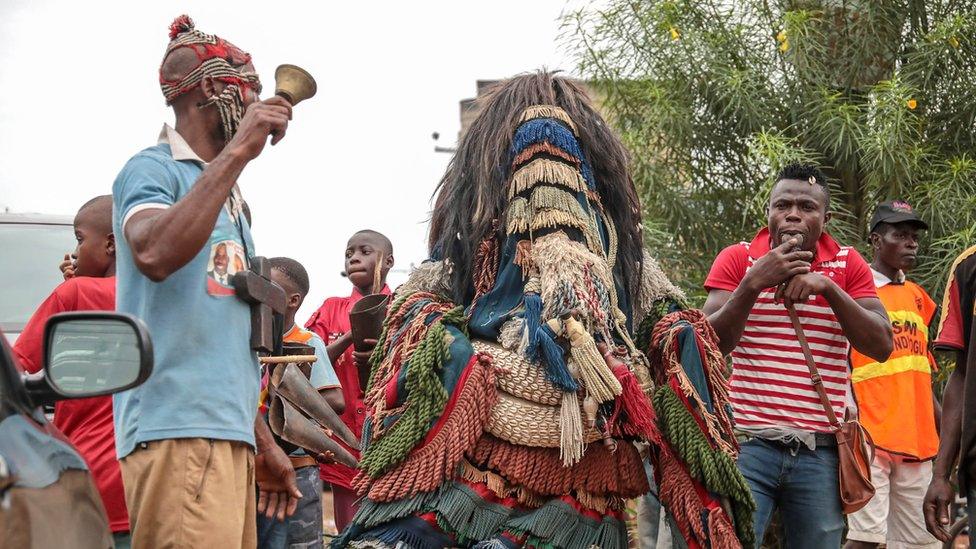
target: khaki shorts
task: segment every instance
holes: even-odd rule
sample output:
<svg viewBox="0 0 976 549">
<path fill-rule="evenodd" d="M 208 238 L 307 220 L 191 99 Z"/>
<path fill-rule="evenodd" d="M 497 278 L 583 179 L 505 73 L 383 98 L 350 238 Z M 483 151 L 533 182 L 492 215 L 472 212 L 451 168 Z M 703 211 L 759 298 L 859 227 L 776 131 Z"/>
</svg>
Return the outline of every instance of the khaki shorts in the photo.
<svg viewBox="0 0 976 549">
<path fill-rule="evenodd" d="M 924 521 L 922 503 L 932 476 L 933 462 L 906 462 L 902 458 L 879 449 L 872 464 L 872 481 L 876 489 L 876 494 L 864 508 L 848 516 L 849 528 L 847 539 L 875 543 L 886 543 L 889 549 L 924 548 L 938 548 L 942 545 L 926 531 Z"/>
<path fill-rule="evenodd" d="M 169 439 L 139 444 L 135 450 L 120 461 L 134 548 L 250 548 L 256 546 L 256 516 L 254 454 L 250 446 L 240 442 L 194 438 L 190 439 Z"/>
</svg>

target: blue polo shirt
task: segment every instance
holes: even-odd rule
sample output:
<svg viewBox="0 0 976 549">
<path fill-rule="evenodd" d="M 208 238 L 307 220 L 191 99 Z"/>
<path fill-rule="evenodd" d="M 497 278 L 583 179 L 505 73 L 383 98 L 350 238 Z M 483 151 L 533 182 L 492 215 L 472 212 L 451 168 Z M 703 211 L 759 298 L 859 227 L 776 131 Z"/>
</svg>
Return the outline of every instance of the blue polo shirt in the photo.
<svg viewBox="0 0 976 549">
<path fill-rule="evenodd" d="M 236 296 L 228 281 L 235 272 L 247 268 L 254 249 L 249 227 L 240 210 L 240 195 L 236 191 L 222 210 L 209 240 L 190 262 L 158 284 L 145 276 L 136 268 L 129 244 L 124 237 L 123 225 L 133 213 L 150 208 L 164 208 L 176 203 L 188 193 L 204 169 L 203 162 L 178 153 L 188 148 L 175 131 L 168 127 L 170 140 L 179 139 L 172 147 L 166 139 L 130 158 L 113 185 L 113 228 L 116 235 L 117 281 L 117 310 L 136 315 L 147 324 L 152 339 L 155 361 L 153 373 L 142 386 L 114 395 L 114 418 L 118 458 L 126 457 L 141 442 L 178 438 L 205 438 L 238 441 L 254 446 L 253 428 L 258 402 L 260 375 L 256 355 L 250 348 L 250 307 Z"/>
</svg>

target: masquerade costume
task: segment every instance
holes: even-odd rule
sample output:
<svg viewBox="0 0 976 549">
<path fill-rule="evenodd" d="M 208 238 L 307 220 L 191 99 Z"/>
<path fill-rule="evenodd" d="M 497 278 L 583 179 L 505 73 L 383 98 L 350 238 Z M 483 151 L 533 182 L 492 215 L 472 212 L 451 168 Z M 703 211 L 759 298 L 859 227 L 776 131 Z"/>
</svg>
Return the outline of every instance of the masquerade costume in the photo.
<svg viewBox="0 0 976 549">
<path fill-rule="evenodd" d="M 738 547 L 737 532 L 719 497 L 732 495 L 730 503 L 743 541 L 751 534 L 751 496 L 733 461 L 735 449 L 725 394 L 724 361 L 700 312 L 676 312 L 659 324 L 661 317 L 680 308 L 683 297 L 646 252 L 641 259 L 639 239 L 617 225 L 640 210 L 634 193 L 626 203 L 609 204 L 608 196 L 626 196 L 614 184 L 633 186 L 628 177 L 606 167 L 624 165 L 619 141 L 588 151 L 586 138 L 611 135 L 580 92 L 565 81 L 543 74 L 516 77 L 490 98 L 479 119 L 499 110 L 505 90 L 536 79 L 576 94 L 565 102 L 586 101 L 584 121 L 553 104 L 527 105 L 518 110 L 505 134 L 502 198 L 478 188 L 474 218 L 487 209 L 493 217 L 492 227 L 478 241 L 467 270 L 451 260 L 467 239 L 459 233 L 434 247 L 434 261 L 423 264 L 397 292 L 372 359 L 372 373 L 365 401 L 369 415 L 363 428 L 361 470 L 354 485 L 364 498 L 352 524 L 332 547 L 491 548 L 539 547 L 623 549 L 628 546 L 624 502 L 648 492 L 649 486 L 635 441 L 650 442 L 656 467 L 665 469 L 660 492 L 690 546 Z M 463 189 L 445 177 L 432 222 L 432 233 L 449 231 L 439 223 L 438 209 L 464 204 Z M 628 284 L 623 264 L 637 252 L 637 278 Z M 487 141 L 488 130 L 476 122 L 466 139 Z M 470 297 L 457 287 L 459 274 L 471 272 Z M 460 173 L 468 172 L 465 148 L 463 143 L 455 159 Z M 634 323 L 643 327 L 642 346 L 631 338 Z M 668 410 L 658 419 L 651 399 Z M 651 349 L 654 368 L 641 349 Z M 608 161 L 599 154 L 621 156 Z"/>
<path fill-rule="evenodd" d="M 185 14 L 175 19 L 169 28 L 170 43 L 165 54 L 163 65 L 171 53 L 181 48 L 191 48 L 196 55 L 199 63 L 194 69 L 178 80 L 167 80 L 164 76 L 162 66 L 160 70 L 160 84 L 168 106 L 177 97 L 192 90 L 200 85 L 206 75 L 226 85 L 221 93 L 200 104 L 200 108 L 216 106 L 220 114 L 225 141 L 230 141 L 236 131 L 244 112 L 244 96 L 250 89 L 259 94 L 262 88 L 257 73 L 246 71 L 242 68 L 251 62 L 251 56 L 218 36 L 203 33 L 195 29 L 192 19 Z"/>
</svg>

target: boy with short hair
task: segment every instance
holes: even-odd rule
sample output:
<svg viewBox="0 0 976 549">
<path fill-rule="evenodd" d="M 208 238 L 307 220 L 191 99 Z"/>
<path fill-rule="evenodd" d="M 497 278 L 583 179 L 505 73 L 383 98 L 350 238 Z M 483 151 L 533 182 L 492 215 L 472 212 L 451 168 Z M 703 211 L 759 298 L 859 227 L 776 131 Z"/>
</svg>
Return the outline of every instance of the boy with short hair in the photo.
<svg viewBox="0 0 976 549">
<path fill-rule="evenodd" d="M 341 418 L 357 437 L 361 437 L 363 422 L 366 416 L 359 376 L 359 366 L 367 363 L 372 350 L 353 351 L 349 313 L 352 308 L 361 298 L 374 292 L 374 278 L 378 268 L 380 281 L 380 293 L 390 295 L 390 290 L 386 284 L 387 274 L 394 264 L 392 244 L 386 236 L 374 230 L 363 230 L 356 233 L 349 239 L 345 253 L 345 273 L 354 288 L 349 296 L 328 298 L 310 318 L 305 326 L 329 342 L 328 351 L 342 385 L 342 392 L 346 406 Z M 356 510 L 355 502 L 359 498 L 352 488 L 352 481 L 357 471 L 342 464 L 336 463 L 321 466 L 322 479 L 332 484 L 333 491 L 335 523 L 340 533 L 351 520 Z M 367 344 L 375 345 L 375 340 L 367 340 Z M 352 454 L 359 458 L 358 451 Z"/>
<path fill-rule="evenodd" d="M 890 548 L 938 548 L 941 544 L 925 530 L 922 506 L 924 496 L 932 477 L 933 466 L 931 461 L 937 452 L 939 441 L 936 426 L 937 409 L 932 391 L 931 366 L 933 362 L 929 349 L 929 331 L 937 306 L 926 291 L 906 278 L 906 273 L 916 264 L 919 234 L 928 227 L 905 201 L 895 200 L 879 204 L 871 220 L 869 237 L 873 253 L 871 268 L 879 297 L 887 312 L 894 335 L 894 350 L 887 361 L 876 361 L 855 350 L 851 352 L 852 380 L 861 422 L 873 438 L 877 450 L 870 469 L 876 494 L 866 506 L 848 517 L 849 525 L 847 549 L 875 548 L 885 544 Z"/>
<path fill-rule="evenodd" d="M 37 372 L 43 367 L 44 326 L 49 318 L 57 313 L 77 311 L 115 311 L 115 242 L 112 226 L 112 196 L 104 195 L 90 200 L 80 208 L 74 220 L 74 231 L 78 244 L 67 265 L 61 264 L 65 279 L 37 309 L 18 338 L 13 350 L 21 366 L 28 372 Z M 91 398 L 62 400 L 55 403 L 54 424 L 66 436 L 82 455 L 90 469 L 106 510 L 116 547 L 129 548 L 129 522 L 120 470 L 116 457 L 111 395 Z"/>
<path fill-rule="evenodd" d="M 322 547 L 323 532 L 321 495 L 322 485 L 317 461 L 300 448 L 289 456 L 294 467 L 299 490 L 303 494 L 293 515 L 282 521 L 259 514 L 257 518 L 258 546 L 267 549 L 288 547 L 313 548 Z M 323 341 L 318 335 L 295 324 L 295 315 L 308 293 L 310 285 L 306 269 L 296 260 L 285 257 L 276 257 L 269 259 L 271 268 L 271 280 L 283 288 L 287 297 L 287 306 L 284 319 L 284 342 L 308 345 L 315 349 L 316 362 L 312 363 L 310 381 L 337 414 L 341 414 L 345 407 L 341 387 Z M 262 391 L 262 402 L 266 401 L 266 392 Z"/>
</svg>

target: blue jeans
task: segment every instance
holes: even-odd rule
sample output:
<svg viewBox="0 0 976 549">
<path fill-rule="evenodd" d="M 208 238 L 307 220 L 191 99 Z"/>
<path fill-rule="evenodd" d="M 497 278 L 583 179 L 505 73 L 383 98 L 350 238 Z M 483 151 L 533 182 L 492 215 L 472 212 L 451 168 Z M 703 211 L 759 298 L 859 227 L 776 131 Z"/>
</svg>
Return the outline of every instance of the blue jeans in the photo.
<svg viewBox="0 0 976 549">
<path fill-rule="evenodd" d="M 762 540 L 774 509 L 779 507 L 787 549 L 819 549 L 840 547 L 844 528 L 838 485 L 838 456 L 836 447 L 819 447 L 814 451 L 799 443 L 789 445 L 756 438 L 742 444 L 737 464 L 749 485 L 757 505 L 754 521 L 757 549 L 761 546 Z"/>
<path fill-rule="evenodd" d="M 297 487 L 303 495 L 299 502 L 294 514 L 283 521 L 279 521 L 275 518 L 269 519 L 260 513 L 257 518 L 258 547 L 262 549 L 321 549 L 323 544 L 322 507 L 321 501 L 322 485 L 318 466 L 308 466 L 295 469 Z"/>
<path fill-rule="evenodd" d="M 114 549 L 131 549 L 131 536 L 129 532 L 123 532 L 121 533 L 113 533 Z"/>
</svg>

